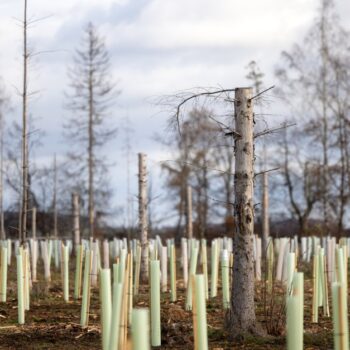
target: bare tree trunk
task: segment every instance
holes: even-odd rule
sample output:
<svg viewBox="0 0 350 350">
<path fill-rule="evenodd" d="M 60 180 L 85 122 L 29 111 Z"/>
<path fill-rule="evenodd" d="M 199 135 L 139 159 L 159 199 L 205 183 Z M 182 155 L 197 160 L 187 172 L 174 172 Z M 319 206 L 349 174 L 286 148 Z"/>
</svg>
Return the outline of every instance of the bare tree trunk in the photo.
<svg viewBox="0 0 350 350">
<path fill-rule="evenodd" d="M 328 134 L 329 132 L 327 110 L 327 105 L 328 101 L 327 96 L 327 65 L 329 64 L 328 59 L 328 49 L 326 39 L 326 21 L 325 16 L 326 8 L 326 4 L 323 0 L 322 5 L 321 35 L 321 57 L 322 61 L 321 76 L 321 84 L 322 118 L 322 135 L 321 139 L 323 158 L 323 163 L 322 174 L 323 182 L 322 197 L 323 211 L 325 230 L 326 230 L 325 235 L 329 234 L 329 226 L 330 222 L 329 213 L 329 173 L 328 164 L 329 138 Z"/>
<path fill-rule="evenodd" d="M 73 193 L 72 196 L 73 216 L 73 229 L 74 243 L 75 249 L 80 243 L 80 232 L 79 209 L 79 197 L 77 193 Z"/>
<path fill-rule="evenodd" d="M 54 180 L 53 199 L 53 206 L 54 224 L 54 236 L 57 240 L 58 235 L 57 224 L 57 170 L 56 157 L 56 153 L 54 156 Z"/>
<path fill-rule="evenodd" d="M 191 239 L 193 236 L 193 228 L 192 209 L 192 190 L 191 186 L 188 185 L 187 188 L 187 235 L 188 239 Z"/>
<path fill-rule="evenodd" d="M 28 149 L 27 144 L 27 70 L 28 56 L 29 58 L 27 47 L 27 0 L 24 0 L 23 38 L 23 80 L 22 103 L 22 189 L 21 212 L 19 232 L 19 238 L 22 246 L 24 244 L 26 237 L 27 218 L 28 196 L 28 164 L 27 153 Z"/>
<path fill-rule="evenodd" d="M 88 126 L 88 204 L 89 226 L 89 234 L 90 238 L 94 239 L 94 218 L 95 214 L 94 209 L 94 190 L 93 186 L 94 180 L 94 170 L 93 172 L 94 164 L 94 155 L 93 151 L 94 141 L 93 120 L 94 110 L 93 112 L 94 107 L 93 78 L 93 72 L 90 68 L 89 75 L 89 80 L 88 85 L 89 91 L 89 95 L 88 100 L 89 98 L 88 115 L 89 119 Z M 90 60 L 92 56 L 92 44 L 90 40 Z"/>
<path fill-rule="evenodd" d="M 139 163 L 139 226 L 141 246 L 141 270 L 140 268 L 141 276 L 141 282 L 148 282 L 148 237 L 147 239 L 148 230 L 147 197 L 147 177 L 146 158 L 146 154 L 138 153 Z"/>
<path fill-rule="evenodd" d="M 35 241 L 36 237 L 36 219 L 37 209 L 38 208 L 34 207 L 32 209 L 32 237 Z"/>
<path fill-rule="evenodd" d="M 253 113 L 252 88 L 238 88 L 235 92 L 235 131 L 240 135 L 235 140 L 235 184 L 234 188 L 235 194 L 235 224 L 234 243 L 233 247 L 235 260 L 233 270 L 231 301 L 231 309 L 229 317 L 229 325 L 234 337 L 250 333 L 257 333 L 258 329 L 255 312 L 254 291 L 254 261 L 253 252 L 254 208 L 253 200 L 254 158 L 253 129 L 254 121 Z"/>
<path fill-rule="evenodd" d="M 269 203 L 268 182 L 268 173 L 266 172 L 264 173 L 263 174 L 263 183 L 262 214 L 262 251 L 263 249 L 262 255 L 264 262 L 266 255 L 268 242 L 269 234 Z"/>
</svg>

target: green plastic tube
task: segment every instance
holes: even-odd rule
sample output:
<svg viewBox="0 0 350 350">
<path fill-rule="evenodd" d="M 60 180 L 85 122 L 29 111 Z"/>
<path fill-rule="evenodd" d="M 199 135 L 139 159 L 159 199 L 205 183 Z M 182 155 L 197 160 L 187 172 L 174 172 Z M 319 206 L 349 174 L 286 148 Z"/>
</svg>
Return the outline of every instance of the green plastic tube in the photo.
<svg viewBox="0 0 350 350">
<path fill-rule="evenodd" d="M 124 283 L 125 273 L 126 265 L 126 261 L 127 253 L 126 249 L 122 249 L 121 252 L 119 264 L 119 274 L 118 272 L 119 283 Z"/>
<path fill-rule="evenodd" d="M 69 301 L 69 247 L 67 246 L 63 246 L 63 251 L 64 257 L 63 255 L 64 267 L 64 282 L 63 286 L 64 288 L 63 292 L 64 296 L 64 301 L 67 302 Z"/>
<path fill-rule="evenodd" d="M 300 302 L 298 297 L 293 295 L 287 296 L 287 350 L 303 350 L 303 324 L 300 320 Z"/>
<path fill-rule="evenodd" d="M 270 294 L 272 293 L 273 281 L 273 276 L 274 256 L 274 246 L 273 241 L 274 240 L 270 239 L 267 250 L 267 285 L 268 293 Z"/>
<path fill-rule="evenodd" d="M 344 263 L 343 250 L 342 248 L 338 248 L 336 249 L 336 253 L 337 273 L 338 271 L 337 277 L 337 281 L 340 283 L 344 283 L 345 281 L 345 276 Z"/>
<path fill-rule="evenodd" d="M 198 256 L 198 249 L 193 243 L 192 245 L 190 262 L 189 281 L 188 286 L 187 284 L 186 304 L 185 306 L 186 310 L 192 310 L 192 276 L 196 275 L 196 271 Z"/>
<path fill-rule="evenodd" d="M 120 323 L 122 303 L 123 284 L 121 283 L 114 283 L 113 286 L 113 295 L 112 308 L 113 306 L 112 312 L 110 332 L 109 345 L 109 350 L 118 350 L 118 345 L 120 333 Z"/>
<path fill-rule="evenodd" d="M 111 315 L 112 308 L 111 291 L 111 274 L 110 269 L 100 269 L 100 276 L 101 280 L 100 285 L 100 295 L 102 310 L 101 327 L 102 325 L 102 346 L 103 350 L 107 350 L 108 348 L 110 337 Z"/>
<path fill-rule="evenodd" d="M 119 262 L 114 264 L 113 265 L 113 284 L 117 283 L 121 283 L 119 281 L 119 271 L 120 267 L 118 266 L 120 266 Z"/>
<path fill-rule="evenodd" d="M 319 248 L 318 255 L 318 298 L 318 307 L 319 307 L 323 306 L 324 296 L 323 298 L 323 294 L 324 286 L 323 288 L 324 278 L 324 273 L 323 269 L 324 263 L 322 253 L 322 248 Z"/>
<path fill-rule="evenodd" d="M 319 281 L 318 283 L 319 275 L 319 267 L 318 269 L 319 260 L 317 255 L 313 255 L 313 281 L 312 279 L 313 285 L 313 289 L 312 308 L 312 318 L 311 322 L 314 323 L 318 323 L 318 295 Z"/>
<path fill-rule="evenodd" d="M 151 346 L 161 346 L 161 325 L 160 302 L 160 265 L 158 259 L 150 262 L 151 282 L 151 314 Z"/>
<path fill-rule="evenodd" d="M 133 254 L 132 250 L 130 250 L 129 257 L 129 274 L 128 279 L 129 277 L 128 288 L 128 296 L 129 300 L 128 303 L 129 307 L 128 314 L 129 326 L 131 326 L 132 317 L 133 299 L 133 288 L 134 290 L 133 281 Z"/>
<path fill-rule="evenodd" d="M 321 248 L 319 252 L 319 287 L 320 291 L 319 296 L 319 306 L 323 306 L 323 315 L 327 317 L 329 316 L 329 309 L 328 294 L 327 277 L 327 273 L 325 270 L 325 263 L 324 248 Z"/>
<path fill-rule="evenodd" d="M 194 310 L 193 314 L 194 320 L 195 346 L 195 350 L 207 350 L 208 348 L 207 324 L 206 311 L 205 283 L 204 275 L 194 275 Z"/>
<path fill-rule="evenodd" d="M 0 290 L 1 296 L 1 302 L 6 302 L 7 296 L 7 273 L 8 269 L 7 258 L 8 260 L 7 253 L 7 247 L 2 247 L 1 250 L 1 292 Z"/>
<path fill-rule="evenodd" d="M 137 296 L 139 292 L 139 285 L 140 275 L 141 257 L 141 247 L 138 243 L 136 250 L 136 261 L 135 265 L 134 282 L 134 295 Z"/>
<path fill-rule="evenodd" d="M 287 294 L 288 296 L 291 292 L 292 282 L 295 270 L 295 253 L 288 253 L 287 260 Z"/>
<path fill-rule="evenodd" d="M 223 308 L 225 309 L 229 309 L 230 307 L 230 300 L 229 279 L 229 255 L 228 250 L 224 249 L 222 252 L 221 262 L 222 282 L 222 288 L 223 304 Z"/>
<path fill-rule="evenodd" d="M 23 269 L 22 267 L 23 275 L 23 284 L 24 302 L 24 306 L 25 310 L 29 310 L 30 308 L 30 285 L 29 281 L 30 271 L 30 266 L 28 249 L 26 246 L 23 250 L 22 255 L 22 259 Z"/>
<path fill-rule="evenodd" d="M 149 331 L 149 314 L 148 309 L 133 309 L 132 316 L 132 328 L 131 326 L 132 334 L 132 350 L 150 350 Z"/>
<path fill-rule="evenodd" d="M 84 253 L 84 247 L 81 245 L 77 245 L 76 248 L 76 261 L 75 274 L 74 293 L 74 299 L 76 300 L 80 299 L 81 295 L 82 274 L 83 259 Z"/>
<path fill-rule="evenodd" d="M 218 269 L 218 263 L 217 265 L 218 259 L 218 243 L 216 240 L 212 241 L 211 250 L 211 287 L 210 294 L 211 298 L 213 298 L 217 296 L 217 289 Z"/>
<path fill-rule="evenodd" d="M 207 241 L 204 239 L 202 239 L 201 242 L 201 247 L 202 265 L 202 269 L 205 281 L 205 295 L 207 300 L 209 298 L 209 294 L 208 289 L 209 289 L 208 284 L 208 272 L 207 253 Z"/>
<path fill-rule="evenodd" d="M 85 264 L 84 268 L 83 287 L 82 307 L 81 310 L 81 323 L 80 321 L 81 326 L 87 326 L 88 324 L 88 319 L 90 300 L 91 271 L 92 263 L 92 256 L 91 251 L 89 248 L 86 252 Z"/>
<path fill-rule="evenodd" d="M 23 261 L 21 249 L 20 249 L 18 254 L 16 258 L 17 260 L 17 283 L 18 303 L 18 323 L 20 324 L 24 324 L 25 322 L 25 314 L 24 299 L 24 295 L 23 274 Z"/>
<path fill-rule="evenodd" d="M 295 272 L 294 275 L 292 285 L 292 294 L 293 296 L 297 296 L 299 301 L 299 306 L 300 310 L 299 312 L 300 320 L 299 318 L 300 323 L 304 323 L 304 274 L 301 272 Z"/>
<path fill-rule="evenodd" d="M 345 288 L 342 283 L 336 282 L 332 284 L 332 297 L 333 323 L 334 331 L 333 329 L 334 345 L 334 350 L 349 350 L 349 335 L 348 330 L 347 307 L 347 303 L 346 299 Z"/>
<path fill-rule="evenodd" d="M 173 245 L 171 245 L 170 264 L 170 277 L 171 297 L 171 302 L 175 302 L 177 299 L 176 280 L 176 257 L 175 246 Z"/>
</svg>

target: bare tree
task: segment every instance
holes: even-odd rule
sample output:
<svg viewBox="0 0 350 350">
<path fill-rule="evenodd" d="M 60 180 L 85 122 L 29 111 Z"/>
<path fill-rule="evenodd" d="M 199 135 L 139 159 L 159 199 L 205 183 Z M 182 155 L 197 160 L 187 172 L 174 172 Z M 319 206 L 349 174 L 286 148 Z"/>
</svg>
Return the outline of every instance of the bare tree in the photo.
<svg viewBox="0 0 350 350">
<path fill-rule="evenodd" d="M 269 194 L 268 181 L 267 164 L 266 151 L 267 153 L 265 137 L 264 140 L 263 150 L 262 179 L 262 196 L 261 194 L 262 202 L 261 218 L 262 230 L 262 253 L 263 259 L 265 259 L 267 250 L 269 234 Z M 262 91 L 264 87 L 263 80 L 264 75 L 261 71 L 256 61 L 251 61 L 247 67 L 249 70 L 246 78 L 251 81 L 254 87 L 254 94 L 257 95 Z M 260 114 L 262 114 L 262 105 L 258 103 L 260 101 L 257 101 L 257 105 L 260 109 Z"/>
<path fill-rule="evenodd" d="M 336 14 L 333 0 L 320 0 L 320 7 L 315 21 L 302 43 L 294 45 L 290 51 L 281 53 L 283 59 L 276 71 L 276 75 L 280 82 L 280 95 L 292 106 L 293 114 L 298 116 L 299 129 L 303 130 L 302 135 L 304 139 L 312 141 L 318 147 L 312 146 L 315 154 L 320 154 L 318 161 L 320 165 L 318 170 L 321 176 L 321 189 L 317 207 L 324 223 L 323 233 L 328 234 L 335 222 L 338 222 L 338 230 L 342 230 L 342 224 L 348 199 L 346 161 L 347 137 L 345 131 L 347 108 L 343 97 L 348 94 L 348 83 L 341 83 L 339 79 L 342 75 L 346 81 L 346 72 L 349 66 L 349 50 L 345 48 L 343 43 L 348 41 L 349 35 L 340 25 Z M 310 151 L 303 162 L 308 162 L 307 158 L 311 158 L 314 163 L 313 155 Z M 341 205 L 333 205 L 337 203 Z"/>
<path fill-rule="evenodd" d="M 79 145 L 78 149 L 69 152 L 70 166 L 70 172 L 80 179 L 73 185 L 75 189 L 80 188 L 82 198 L 87 192 L 87 206 L 89 221 L 89 237 L 94 237 L 96 209 L 97 202 L 101 206 L 107 205 L 101 201 L 101 195 L 105 200 L 108 195 L 108 191 L 100 191 L 107 185 L 102 186 L 102 182 L 105 178 L 108 165 L 103 156 L 96 152 L 116 135 L 116 129 L 104 124 L 110 115 L 110 109 L 118 93 L 111 78 L 109 55 L 105 46 L 103 38 L 99 36 L 97 30 L 93 24 L 89 23 L 84 32 L 84 37 L 81 48 L 76 49 L 72 66 L 69 71 L 70 85 L 70 92 L 67 96 L 68 102 L 67 106 L 74 114 L 65 126 L 66 135 L 75 145 Z"/>
<path fill-rule="evenodd" d="M 28 153 L 27 130 L 27 89 L 28 85 L 27 81 L 28 77 L 27 71 L 28 67 L 28 58 L 29 58 L 27 42 L 27 30 L 28 26 L 27 19 L 27 0 L 24 0 L 24 6 L 23 29 L 23 78 L 22 101 L 22 182 L 21 205 L 19 225 L 19 238 L 23 246 L 26 238 L 27 222 L 28 198 Z"/>
<path fill-rule="evenodd" d="M 229 323 L 234 334 L 240 334 L 246 332 L 257 333 L 257 327 L 254 303 L 254 276 L 253 253 L 254 215 L 253 190 L 254 170 L 254 141 L 253 92 L 251 88 L 245 88 L 241 89 L 237 89 L 235 95 L 235 130 L 239 136 L 235 138 L 235 218 L 234 249 L 235 262 L 234 267 L 232 283 L 232 287 L 231 310 Z"/>
<path fill-rule="evenodd" d="M 299 152 L 301 142 L 300 131 L 294 132 L 289 138 L 289 133 L 285 129 L 282 140 L 281 145 L 283 163 L 281 167 L 284 179 L 283 186 L 286 188 L 289 200 L 291 211 L 298 221 L 300 234 L 304 235 L 308 233 L 308 222 L 311 214 L 321 197 L 322 185 L 321 169 L 322 167 L 318 160 L 307 159 Z M 294 161 L 290 158 L 294 156 L 296 158 Z"/>
<path fill-rule="evenodd" d="M 231 308 L 228 318 L 228 326 L 234 336 L 239 336 L 249 333 L 261 333 L 261 330 L 257 322 L 255 313 L 254 292 L 253 238 L 254 222 L 254 201 L 253 196 L 254 174 L 254 138 L 267 133 L 269 131 L 259 132 L 254 135 L 254 122 L 253 103 L 263 92 L 258 95 L 253 96 L 253 92 L 252 88 L 238 88 L 236 89 L 221 89 L 221 90 L 193 93 L 186 97 L 182 95 L 177 107 L 175 114 L 175 118 L 180 126 L 180 119 L 181 107 L 190 100 L 196 100 L 201 97 L 206 97 L 213 96 L 218 100 L 222 98 L 230 103 L 228 104 L 232 109 L 232 102 L 234 102 L 235 110 L 234 117 L 235 125 L 234 129 L 220 122 L 221 130 L 228 136 L 232 136 L 234 142 L 235 166 L 234 179 L 235 177 L 234 192 L 235 201 L 234 205 L 235 221 L 234 244 L 234 252 L 235 260 L 232 285 Z M 228 94 L 235 92 L 234 99 Z M 211 120 L 217 120 L 211 115 Z"/>
</svg>

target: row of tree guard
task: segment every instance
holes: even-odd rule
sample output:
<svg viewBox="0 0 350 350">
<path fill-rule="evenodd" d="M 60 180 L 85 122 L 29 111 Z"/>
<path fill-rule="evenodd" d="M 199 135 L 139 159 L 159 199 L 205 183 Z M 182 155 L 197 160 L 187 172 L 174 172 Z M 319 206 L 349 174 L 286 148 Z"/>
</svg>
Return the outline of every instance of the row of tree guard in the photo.
<svg viewBox="0 0 350 350">
<path fill-rule="evenodd" d="M 75 255 L 74 300 L 81 299 L 81 326 L 88 326 L 90 301 L 92 286 L 100 288 L 102 339 L 103 349 L 123 349 L 126 345 L 130 326 L 133 334 L 143 334 L 149 337 L 145 321 L 149 319 L 150 341 L 138 343 L 139 336 L 133 340 L 133 349 L 148 349 L 150 345 L 161 346 L 161 326 L 160 307 L 161 293 L 170 292 L 171 303 L 177 301 L 177 288 L 186 288 L 185 310 L 192 310 L 195 346 L 196 349 L 208 349 L 206 315 L 206 300 L 217 297 L 220 269 L 221 275 L 222 303 L 224 309 L 230 309 L 230 293 L 231 273 L 234 262 L 232 251 L 232 240 L 226 237 L 212 240 L 210 252 L 210 280 L 208 275 L 207 240 L 181 239 L 181 259 L 176 258 L 176 251 L 174 241 L 169 239 L 164 246 L 159 236 L 149 241 L 148 249 L 149 267 L 148 281 L 150 298 L 150 311 L 134 309 L 134 297 L 138 295 L 140 282 L 141 246 L 138 240 L 89 241 L 85 239 L 73 249 L 72 241 L 48 240 L 30 240 L 28 245 L 22 248 L 17 241 L 6 240 L 0 242 L 0 300 L 6 303 L 7 285 L 7 269 L 10 264 L 13 245 L 15 250 L 17 265 L 18 312 L 18 324 L 25 324 L 25 311 L 30 309 L 30 290 L 33 282 L 37 281 L 36 266 L 40 255 L 44 268 L 44 279 L 49 282 L 51 278 L 50 269 L 52 259 L 55 263 L 55 268 L 60 268 L 64 301 L 68 302 L 70 298 L 69 277 L 69 258 Z M 304 293 L 304 274 L 297 271 L 297 263 L 299 259 L 306 263 L 312 263 L 312 286 L 313 293 L 311 315 L 312 322 L 317 323 L 319 319 L 319 308 L 322 307 L 324 317 L 330 317 L 328 286 L 331 282 L 331 288 L 335 349 L 348 349 L 347 291 L 348 252 L 350 240 L 343 238 L 338 243 L 331 237 L 320 239 L 316 237 L 301 238 L 301 240 L 285 238 L 270 240 L 266 251 L 267 267 L 267 287 L 271 291 L 273 280 L 281 280 L 286 288 L 287 322 L 287 341 L 288 349 L 303 349 Z M 256 279 L 261 280 L 261 240 L 255 236 L 254 253 Z M 182 279 L 177 278 L 176 272 L 180 270 Z M 276 271 L 273 277 L 275 259 Z M 171 276 L 168 284 L 168 272 Z"/>
</svg>

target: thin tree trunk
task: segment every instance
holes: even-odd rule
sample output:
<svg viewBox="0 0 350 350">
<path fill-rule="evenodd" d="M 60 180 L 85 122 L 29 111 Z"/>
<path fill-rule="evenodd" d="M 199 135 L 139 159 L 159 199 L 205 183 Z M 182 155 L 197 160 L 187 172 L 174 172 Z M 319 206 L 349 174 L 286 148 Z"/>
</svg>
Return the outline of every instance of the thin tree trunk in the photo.
<svg viewBox="0 0 350 350">
<path fill-rule="evenodd" d="M 33 240 L 36 240 L 36 219 L 37 209 L 38 208 L 34 207 L 32 209 L 32 236 Z"/>
<path fill-rule="evenodd" d="M 234 188 L 235 200 L 235 222 L 234 243 L 233 247 L 235 260 L 233 270 L 231 301 L 231 308 L 229 320 L 229 326 L 234 337 L 250 333 L 256 333 L 258 330 L 255 312 L 254 291 L 254 261 L 253 252 L 254 208 L 253 199 L 254 157 L 253 128 L 254 122 L 253 113 L 252 88 L 237 88 L 235 94 L 235 130 L 239 135 L 235 140 L 235 184 Z"/>
<path fill-rule="evenodd" d="M 140 268 L 141 275 L 141 282 L 147 282 L 148 280 L 148 225 L 147 202 L 148 204 L 147 195 L 147 177 L 146 158 L 146 154 L 138 153 L 139 167 L 139 226 L 141 246 L 141 270 Z"/>
<path fill-rule="evenodd" d="M 322 176 L 323 180 L 322 199 L 325 230 L 326 230 L 325 234 L 329 234 L 329 180 L 328 157 L 328 150 L 329 146 L 328 141 L 328 128 L 327 105 L 327 67 L 328 63 L 327 54 L 328 56 L 327 49 L 328 50 L 326 42 L 325 13 L 325 3 L 323 3 L 321 29 L 321 56 L 322 60 L 321 85 L 322 83 L 321 91 L 322 113 L 322 135 L 321 139 L 323 158 Z"/>
<path fill-rule="evenodd" d="M 88 109 L 88 116 L 89 120 L 88 125 L 88 204 L 89 226 L 89 234 L 90 238 L 94 239 L 94 220 L 95 216 L 94 207 L 94 190 L 93 186 L 94 180 L 94 170 L 93 172 L 94 164 L 94 155 L 93 151 L 94 141 L 93 123 L 94 107 L 93 102 L 94 100 L 93 85 L 92 56 L 93 56 L 91 39 L 90 42 L 90 49 L 89 56 L 90 60 L 89 73 L 89 96 L 88 100 L 89 104 Z"/>
<path fill-rule="evenodd" d="M 263 183 L 262 214 L 262 248 L 263 252 L 262 253 L 263 259 L 265 262 L 265 260 L 267 249 L 269 234 L 269 203 L 268 182 L 268 173 L 264 172 L 266 173 L 263 173 Z"/>
<path fill-rule="evenodd" d="M 22 187 L 21 214 L 19 232 L 19 238 L 22 246 L 24 243 L 26 238 L 27 218 L 28 196 L 28 164 L 27 153 L 28 149 L 27 144 L 27 70 L 28 56 L 29 58 L 27 47 L 27 0 L 24 0 L 24 10 L 23 33 L 23 46 L 24 50 L 23 55 L 23 81 L 22 104 Z"/>
<path fill-rule="evenodd" d="M 73 229 L 74 243 L 75 249 L 79 244 L 80 246 L 80 230 L 79 211 L 80 213 L 79 206 L 79 197 L 77 193 L 73 193 L 72 196 L 73 216 Z"/>
<path fill-rule="evenodd" d="M 193 236 L 193 229 L 192 210 L 192 190 L 191 186 L 188 185 L 187 188 L 187 235 L 188 239 L 191 239 Z"/>
</svg>

